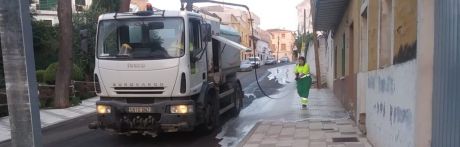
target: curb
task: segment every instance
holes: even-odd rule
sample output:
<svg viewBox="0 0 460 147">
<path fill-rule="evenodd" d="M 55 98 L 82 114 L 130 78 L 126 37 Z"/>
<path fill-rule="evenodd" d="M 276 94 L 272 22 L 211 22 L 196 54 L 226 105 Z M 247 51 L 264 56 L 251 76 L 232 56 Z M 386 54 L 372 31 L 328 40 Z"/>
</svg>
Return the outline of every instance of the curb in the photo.
<svg viewBox="0 0 460 147">
<path fill-rule="evenodd" d="M 263 121 L 258 121 L 254 126 L 245 136 L 240 143 L 236 146 L 239 147 L 243 147 L 250 138 L 254 133 L 258 127 L 262 122 Z"/>
<path fill-rule="evenodd" d="M 54 127 L 58 127 L 63 125 L 67 122 L 72 121 L 76 119 L 87 118 L 85 117 L 90 117 L 95 114 L 97 113 L 95 112 L 90 112 L 92 113 L 85 114 L 77 117 L 62 121 L 63 122 L 60 122 L 48 125 L 48 126 L 41 128 L 42 135 L 43 137 L 43 133 L 47 131 L 45 129 L 53 128 Z M 5 140 L 1 141 L 0 140 L 0 145 L 9 141 L 11 141 L 11 136 L 10 139 Z"/>
</svg>

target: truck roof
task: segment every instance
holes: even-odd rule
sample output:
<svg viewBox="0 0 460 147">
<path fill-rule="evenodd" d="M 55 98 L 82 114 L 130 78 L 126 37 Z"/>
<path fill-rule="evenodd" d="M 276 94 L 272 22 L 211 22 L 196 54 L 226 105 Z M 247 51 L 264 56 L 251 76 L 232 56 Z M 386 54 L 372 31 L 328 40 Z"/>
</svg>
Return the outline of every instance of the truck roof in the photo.
<svg viewBox="0 0 460 147">
<path fill-rule="evenodd" d="M 166 10 L 160 10 L 161 11 L 154 11 L 154 15 L 145 15 L 147 16 L 136 15 L 136 12 L 115 13 L 109 13 L 103 14 L 99 16 L 99 20 L 109 20 L 114 19 L 115 14 L 117 15 L 116 18 L 118 19 L 137 18 L 147 18 L 152 17 L 150 18 L 159 17 L 163 17 L 163 11 L 164 11 L 164 17 L 179 17 L 187 15 L 201 15 L 195 12 L 185 11 Z"/>
</svg>

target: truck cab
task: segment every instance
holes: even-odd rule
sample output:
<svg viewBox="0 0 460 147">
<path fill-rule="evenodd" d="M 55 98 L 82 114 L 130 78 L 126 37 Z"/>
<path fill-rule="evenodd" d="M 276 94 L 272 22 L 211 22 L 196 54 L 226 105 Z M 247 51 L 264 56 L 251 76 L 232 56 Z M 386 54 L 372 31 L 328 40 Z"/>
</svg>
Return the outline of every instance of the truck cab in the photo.
<svg viewBox="0 0 460 147">
<path fill-rule="evenodd" d="M 96 46 L 96 58 L 94 74 L 95 87 L 100 100 L 96 102 L 97 114 L 97 120 L 88 126 L 93 129 L 104 129 L 123 134 L 140 133 L 156 136 L 157 132 L 193 131 L 198 126 L 210 131 L 218 125 L 218 115 L 230 110 L 238 114 L 241 104 L 243 95 L 239 81 L 235 76 L 239 66 L 239 53 L 241 49 L 247 49 L 238 44 L 219 36 L 219 20 L 193 11 L 171 11 L 157 10 L 155 11 L 144 11 L 133 13 L 114 13 L 104 14 L 99 17 Z"/>
</svg>

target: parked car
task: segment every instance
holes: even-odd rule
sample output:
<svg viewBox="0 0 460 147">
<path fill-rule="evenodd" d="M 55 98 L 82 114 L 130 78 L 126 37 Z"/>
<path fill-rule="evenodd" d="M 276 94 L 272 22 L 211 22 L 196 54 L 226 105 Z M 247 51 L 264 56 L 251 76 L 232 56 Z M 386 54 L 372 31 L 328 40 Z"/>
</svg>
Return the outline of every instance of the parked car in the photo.
<svg viewBox="0 0 460 147">
<path fill-rule="evenodd" d="M 254 68 L 256 68 L 260 67 L 261 64 L 260 63 L 261 61 L 259 57 L 250 57 L 249 60 L 251 64 L 252 64 Z"/>
<path fill-rule="evenodd" d="M 290 62 L 288 57 L 283 57 L 280 59 L 280 63 L 289 63 Z"/>
<path fill-rule="evenodd" d="M 276 64 L 276 60 L 273 58 L 268 58 L 265 63 L 267 65 L 271 65 Z"/>
<path fill-rule="evenodd" d="M 242 61 L 240 65 L 240 69 L 238 70 L 243 71 L 251 71 L 253 68 L 253 66 L 249 60 L 246 60 Z"/>
</svg>

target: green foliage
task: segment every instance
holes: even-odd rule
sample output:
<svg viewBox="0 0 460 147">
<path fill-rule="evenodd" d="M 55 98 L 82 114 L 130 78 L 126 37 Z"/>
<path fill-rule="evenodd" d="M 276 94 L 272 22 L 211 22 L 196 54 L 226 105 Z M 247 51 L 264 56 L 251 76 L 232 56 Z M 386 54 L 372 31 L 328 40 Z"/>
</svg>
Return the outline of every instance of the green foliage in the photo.
<svg viewBox="0 0 460 147">
<path fill-rule="evenodd" d="M 300 35 L 300 32 L 295 41 L 295 44 L 299 52 L 302 51 L 304 51 L 307 47 L 308 49 L 308 45 L 313 39 L 313 34 L 309 32 L 306 33 L 308 34 L 304 34 Z M 302 46 L 302 43 L 306 43 L 304 45 L 306 46 Z"/>
<path fill-rule="evenodd" d="M 48 83 L 49 84 L 54 84 L 55 80 L 57 67 L 57 63 L 52 63 L 54 64 L 50 64 L 46 69 L 43 77 L 44 82 Z"/>
<path fill-rule="evenodd" d="M 90 92 L 84 91 L 79 93 L 79 97 L 83 100 L 94 97 L 95 95 L 95 93 L 94 92 Z"/>
<path fill-rule="evenodd" d="M 92 5 L 90 7 L 89 11 L 94 10 L 100 10 L 104 12 L 115 12 L 119 10 L 119 7 L 121 0 L 100 0 L 96 1 L 93 1 Z"/>
<path fill-rule="evenodd" d="M 57 26 L 53 26 L 43 21 L 33 21 L 32 24 L 33 38 L 36 69 L 43 69 L 47 68 L 49 64 L 56 62 L 58 58 L 58 30 L 59 30 Z"/>
<path fill-rule="evenodd" d="M 36 72 L 36 76 L 37 82 L 41 83 L 46 82 L 44 80 L 44 76 L 46 71 L 44 70 L 37 70 Z"/>
<path fill-rule="evenodd" d="M 93 1 L 93 2 L 89 9 L 84 11 L 84 12 L 73 15 L 74 35 L 74 44 L 73 48 L 74 48 L 73 54 L 74 62 L 78 67 L 81 67 L 83 74 L 87 77 L 92 77 L 94 66 L 94 59 L 95 53 L 94 49 L 96 48 L 96 33 L 99 15 L 106 13 L 118 11 L 120 0 L 101 0 L 99 1 Z M 81 50 L 81 41 L 86 39 L 87 43 L 87 52 Z M 80 33 L 82 30 L 86 31 L 87 36 L 85 37 L 81 36 Z"/>
<path fill-rule="evenodd" d="M 76 96 L 71 96 L 70 99 L 70 103 L 73 107 L 74 106 L 78 105 L 82 102 L 80 98 Z"/>
<path fill-rule="evenodd" d="M 86 74 L 86 77 L 92 77 L 94 66 L 94 54 L 96 35 L 96 30 L 99 16 L 104 13 L 114 12 L 118 10 L 120 2 L 120 0 L 98 0 L 93 2 L 89 9 L 81 13 L 73 14 L 73 41 L 73 59 L 74 65 L 73 78 L 75 80 L 84 80 Z M 39 73 L 37 71 L 37 79 L 39 82 L 54 83 L 56 67 L 56 65 L 51 65 L 58 61 L 59 39 L 58 41 L 59 31 L 59 26 L 54 26 L 44 21 L 33 21 L 32 24 L 34 49 L 36 68 L 45 70 L 45 72 Z M 87 51 L 81 51 L 81 43 L 83 39 L 87 40 Z M 81 29 L 87 31 L 87 36 L 85 37 L 80 36 Z M 4 79 L 0 77 L 0 89 L 3 81 L 4 84 Z M 41 78 L 39 74 L 43 74 L 43 78 Z"/>
<path fill-rule="evenodd" d="M 52 63 L 54 64 L 50 64 L 46 69 L 43 76 L 43 81 L 49 84 L 54 84 L 55 82 L 56 73 L 57 69 L 58 63 Z M 74 64 L 73 66 L 72 75 L 72 80 L 75 80 L 80 81 L 84 79 L 83 72 L 78 66 Z"/>
<path fill-rule="evenodd" d="M 40 102 L 40 106 L 38 107 L 43 108 L 49 108 L 53 106 L 54 99 L 52 98 L 40 98 L 39 100 Z"/>
<path fill-rule="evenodd" d="M 72 77 L 73 80 L 80 81 L 84 80 L 84 73 L 80 67 L 74 64 L 73 68 Z"/>
</svg>

